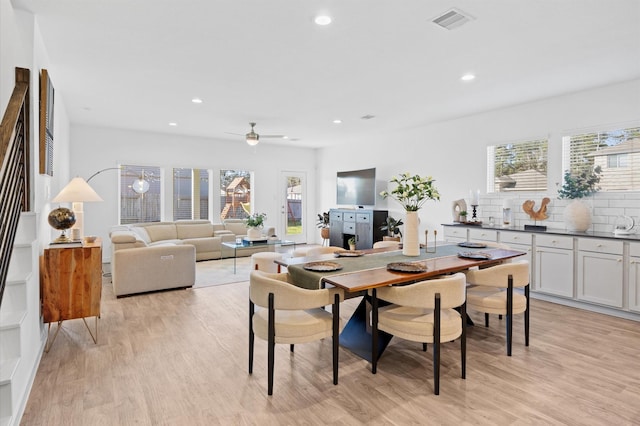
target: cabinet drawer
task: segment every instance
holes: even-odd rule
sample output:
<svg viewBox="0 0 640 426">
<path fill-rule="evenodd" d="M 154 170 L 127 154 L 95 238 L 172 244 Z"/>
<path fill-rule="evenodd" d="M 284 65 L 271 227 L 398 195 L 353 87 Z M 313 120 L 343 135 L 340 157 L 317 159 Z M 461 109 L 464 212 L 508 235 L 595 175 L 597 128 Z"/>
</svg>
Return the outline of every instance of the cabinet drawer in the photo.
<svg viewBox="0 0 640 426">
<path fill-rule="evenodd" d="M 621 255 L 623 254 L 623 242 L 619 241 L 604 239 L 582 238 L 578 238 L 578 249 L 582 251 L 588 251 Z"/>
<path fill-rule="evenodd" d="M 479 229 L 469 229 L 469 240 L 476 240 L 497 241 L 497 231 L 493 230 Z"/>
<path fill-rule="evenodd" d="M 343 220 L 346 221 L 351 222 L 355 222 L 356 218 L 356 216 L 355 212 L 344 212 L 343 215 Z"/>
<path fill-rule="evenodd" d="M 356 234 L 355 229 L 355 222 L 344 222 L 343 225 L 343 233 L 346 234 L 351 234 L 355 235 Z"/>
<path fill-rule="evenodd" d="M 630 243 L 629 248 L 630 246 L 630 255 L 633 256 L 640 256 L 640 243 Z"/>
<path fill-rule="evenodd" d="M 369 214 L 358 213 L 357 215 L 356 213 L 356 222 L 361 223 L 371 223 L 371 215 Z"/>
<path fill-rule="evenodd" d="M 335 211 L 331 211 L 330 214 L 330 221 L 342 221 L 343 215 L 343 213 L 341 212 Z"/>
<path fill-rule="evenodd" d="M 532 235 L 527 233 L 512 232 L 504 231 L 500 231 L 500 242 L 506 244 L 520 244 L 531 245 L 532 241 Z"/>
<path fill-rule="evenodd" d="M 565 237 L 554 235 L 536 235 L 536 245 L 543 247 L 551 247 L 565 249 L 573 249 L 573 237 Z"/>
<path fill-rule="evenodd" d="M 446 226 L 445 228 L 444 226 L 444 231 L 445 239 L 451 238 L 467 240 L 467 230 L 466 228 L 456 227 L 452 227 Z"/>
</svg>

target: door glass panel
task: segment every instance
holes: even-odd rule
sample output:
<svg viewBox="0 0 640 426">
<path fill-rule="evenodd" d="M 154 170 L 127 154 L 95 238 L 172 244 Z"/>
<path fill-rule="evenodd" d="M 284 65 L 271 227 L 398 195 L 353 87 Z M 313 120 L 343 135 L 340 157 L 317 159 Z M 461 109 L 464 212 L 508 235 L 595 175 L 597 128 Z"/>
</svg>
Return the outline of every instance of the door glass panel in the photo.
<svg viewBox="0 0 640 426">
<path fill-rule="evenodd" d="M 304 195 L 305 189 L 305 177 L 303 173 L 287 172 L 283 172 L 283 181 L 285 186 L 283 208 L 284 238 L 298 242 L 305 242 L 305 225 L 304 221 L 305 203 Z"/>
</svg>

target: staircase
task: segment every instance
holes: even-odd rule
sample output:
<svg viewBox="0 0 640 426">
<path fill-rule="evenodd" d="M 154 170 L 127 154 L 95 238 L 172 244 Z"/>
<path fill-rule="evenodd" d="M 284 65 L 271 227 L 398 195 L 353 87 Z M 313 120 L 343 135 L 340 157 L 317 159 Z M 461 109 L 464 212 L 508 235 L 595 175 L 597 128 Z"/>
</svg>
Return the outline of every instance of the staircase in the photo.
<svg viewBox="0 0 640 426">
<path fill-rule="evenodd" d="M 33 213 L 21 213 L 9 266 L 6 285 L 0 308 L 0 426 L 18 425 L 24 411 L 28 397 L 40 360 L 46 340 L 46 331 L 40 318 L 39 293 L 37 226 L 37 215 Z"/>
</svg>

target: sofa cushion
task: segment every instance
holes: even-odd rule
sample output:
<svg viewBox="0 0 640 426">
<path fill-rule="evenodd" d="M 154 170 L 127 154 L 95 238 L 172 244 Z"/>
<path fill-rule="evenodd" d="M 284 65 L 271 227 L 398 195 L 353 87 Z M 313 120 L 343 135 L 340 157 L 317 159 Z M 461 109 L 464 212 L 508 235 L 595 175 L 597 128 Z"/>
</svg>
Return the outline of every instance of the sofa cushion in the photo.
<svg viewBox="0 0 640 426">
<path fill-rule="evenodd" d="M 176 227 L 174 224 L 163 224 L 159 225 L 154 225 L 145 227 L 146 231 L 153 242 L 161 240 L 173 240 L 178 239 Z"/>
<path fill-rule="evenodd" d="M 225 229 L 230 231 L 237 235 L 246 235 L 247 229 L 245 222 L 241 219 L 228 219 L 224 221 Z"/>
<path fill-rule="evenodd" d="M 151 239 L 149 235 L 144 227 L 134 226 L 132 226 L 131 229 L 141 240 L 145 242 L 145 244 L 149 244 L 151 243 Z"/>
<path fill-rule="evenodd" d="M 177 234 L 177 238 L 182 239 L 201 238 L 213 236 L 213 225 L 209 223 L 186 224 L 180 223 L 176 223 Z"/>
</svg>

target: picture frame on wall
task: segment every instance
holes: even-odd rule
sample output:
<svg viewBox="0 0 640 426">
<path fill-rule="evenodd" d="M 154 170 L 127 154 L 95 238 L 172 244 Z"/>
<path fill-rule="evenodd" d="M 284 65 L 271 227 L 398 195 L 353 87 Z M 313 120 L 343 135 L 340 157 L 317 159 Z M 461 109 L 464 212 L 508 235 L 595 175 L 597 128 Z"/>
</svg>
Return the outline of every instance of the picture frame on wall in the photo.
<svg viewBox="0 0 640 426">
<path fill-rule="evenodd" d="M 54 119 L 54 89 L 47 69 L 42 69 L 40 77 L 40 105 L 39 160 L 39 173 L 53 176 L 53 151 Z"/>
</svg>

